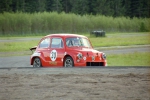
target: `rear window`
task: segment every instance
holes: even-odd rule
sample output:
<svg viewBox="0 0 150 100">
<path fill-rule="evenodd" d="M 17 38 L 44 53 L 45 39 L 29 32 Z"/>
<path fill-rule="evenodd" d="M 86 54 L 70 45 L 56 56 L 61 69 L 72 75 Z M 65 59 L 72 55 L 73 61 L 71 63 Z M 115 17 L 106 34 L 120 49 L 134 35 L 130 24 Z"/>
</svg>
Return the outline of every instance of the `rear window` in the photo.
<svg viewBox="0 0 150 100">
<path fill-rule="evenodd" d="M 48 48 L 50 44 L 50 38 L 44 38 L 46 39 L 42 40 L 39 46 L 39 48 Z"/>
</svg>

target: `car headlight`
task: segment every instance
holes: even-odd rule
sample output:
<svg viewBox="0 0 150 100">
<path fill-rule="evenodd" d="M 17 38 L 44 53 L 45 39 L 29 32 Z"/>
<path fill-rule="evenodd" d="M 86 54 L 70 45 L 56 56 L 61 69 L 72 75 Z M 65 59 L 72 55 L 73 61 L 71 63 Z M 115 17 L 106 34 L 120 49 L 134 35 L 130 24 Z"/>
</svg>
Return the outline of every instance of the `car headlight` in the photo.
<svg viewBox="0 0 150 100">
<path fill-rule="evenodd" d="M 82 58 L 82 54 L 80 53 L 77 54 L 78 59 L 81 59 Z"/>
<path fill-rule="evenodd" d="M 106 59 L 106 54 L 104 53 L 102 53 L 102 59 L 106 60 L 104 59 Z"/>
</svg>

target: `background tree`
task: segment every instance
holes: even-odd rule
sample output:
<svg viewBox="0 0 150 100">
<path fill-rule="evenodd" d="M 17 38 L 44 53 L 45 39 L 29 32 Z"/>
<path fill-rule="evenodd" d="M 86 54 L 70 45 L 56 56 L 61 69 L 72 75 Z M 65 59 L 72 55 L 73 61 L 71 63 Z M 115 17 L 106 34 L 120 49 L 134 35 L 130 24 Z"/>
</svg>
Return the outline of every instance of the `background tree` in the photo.
<svg viewBox="0 0 150 100">
<path fill-rule="evenodd" d="M 12 2 L 12 0 L 0 0 L 0 11 L 1 13 L 5 11 L 6 12 L 11 12 L 12 10 L 12 6 L 11 8 Z"/>
<path fill-rule="evenodd" d="M 67 13 L 71 12 L 72 7 L 71 2 L 71 0 L 63 0 L 62 4 L 63 10 L 63 11 Z"/>
<path fill-rule="evenodd" d="M 38 3 L 37 11 L 41 12 L 46 11 L 46 0 L 38 0 L 37 4 Z"/>
<path fill-rule="evenodd" d="M 124 8 L 124 16 L 130 16 L 131 14 L 131 0 L 123 0 L 122 3 L 122 4 Z"/>
<path fill-rule="evenodd" d="M 50 12 L 54 11 L 59 12 L 73 13 L 82 15 L 87 14 L 94 14 L 92 15 L 100 14 L 108 16 L 118 17 L 119 16 L 124 16 L 133 18 L 134 17 L 150 17 L 150 0 L 0 0 L 0 13 L 7 12 L 18 12 L 16 11 L 25 12 L 31 12 L 29 13 L 38 12 L 42 12 L 46 11 Z"/>
<path fill-rule="evenodd" d="M 122 5 L 123 0 L 109 0 L 112 2 L 110 4 L 112 10 L 113 8 L 113 16 L 115 17 L 120 16 L 124 16 L 124 11 L 125 13 L 124 9 L 124 5 Z"/>
<path fill-rule="evenodd" d="M 82 14 L 80 15 L 87 14 L 88 13 L 89 7 L 88 8 L 89 1 L 87 0 L 71 0 L 71 6 L 72 4 L 71 12 L 77 14 Z"/>
<path fill-rule="evenodd" d="M 51 0 L 51 11 L 61 12 L 63 8 L 62 7 L 62 0 Z"/>
<path fill-rule="evenodd" d="M 92 4 L 93 8 L 92 6 L 94 14 L 100 14 L 108 16 L 112 16 L 114 14 L 114 10 L 110 8 L 112 7 L 111 6 L 112 2 L 107 0 L 96 0 L 95 2 L 91 2 L 94 4 Z"/>
<path fill-rule="evenodd" d="M 13 0 L 12 3 L 11 7 L 13 12 L 20 11 L 25 12 L 25 0 Z"/>
</svg>

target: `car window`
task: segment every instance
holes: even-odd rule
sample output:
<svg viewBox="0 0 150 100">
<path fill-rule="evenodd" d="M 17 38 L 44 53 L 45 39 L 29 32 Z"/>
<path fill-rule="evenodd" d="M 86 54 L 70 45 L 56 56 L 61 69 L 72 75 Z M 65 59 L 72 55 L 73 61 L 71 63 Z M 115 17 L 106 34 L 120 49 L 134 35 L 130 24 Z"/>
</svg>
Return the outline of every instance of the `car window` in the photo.
<svg viewBox="0 0 150 100">
<path fill-rule="evenodd" d="M 39 48 L 48 48 L 50 44 L 50 38 L 45 38 L 47 39 L 42 40 L 39 46 Z"/>
<path fill-rule="evenodd" d="M 51 47 L 52 48 L 63 48 L 63 42 L 61 38 L 52 38 Z"/>
<path fill-rule="evenodd" d="M 76 46 L 81 47 L 79 46 L 87 47 L 91 47 L 91 46 L 89 42 L 86 38 L 76 37 L 72 38 L 67 38 L 66 41 L 66 45 L 69 47 Z"/>
</svg>

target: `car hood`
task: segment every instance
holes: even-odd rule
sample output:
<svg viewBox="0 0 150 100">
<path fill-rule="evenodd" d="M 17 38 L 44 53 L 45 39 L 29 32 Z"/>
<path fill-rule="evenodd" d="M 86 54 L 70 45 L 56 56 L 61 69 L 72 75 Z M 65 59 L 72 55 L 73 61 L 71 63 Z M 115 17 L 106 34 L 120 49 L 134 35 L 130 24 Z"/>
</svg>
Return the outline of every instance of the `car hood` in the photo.
<svg viewBox="0 0 150 100">
<path fill-rule="evenodd" d="M 85 54 L 88 55 L 94 55 L 92 54 L 96 55 L 99 55 L 103 53 L 104 52 L 97 51 L 99 50 L 95 50 L 92 48 L 87 48 L 82 47 L 78 48 L 74 48 L 73 50 L 70 50 L 74 52 L 79 52 L 85 55 Z"/>
</svg>

